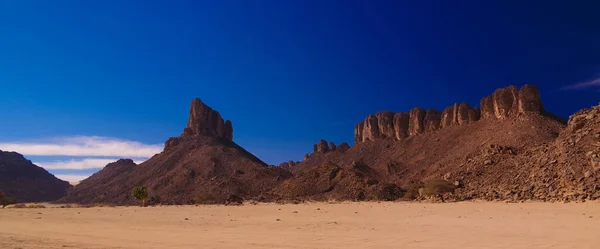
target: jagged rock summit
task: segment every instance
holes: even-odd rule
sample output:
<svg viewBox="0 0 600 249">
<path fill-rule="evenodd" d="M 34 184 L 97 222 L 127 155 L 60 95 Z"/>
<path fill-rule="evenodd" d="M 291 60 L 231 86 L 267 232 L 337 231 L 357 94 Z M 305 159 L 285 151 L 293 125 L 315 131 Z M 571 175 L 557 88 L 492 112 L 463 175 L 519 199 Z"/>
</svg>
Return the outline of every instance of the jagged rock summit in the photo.
<svg viewBox="0 0 600 249">
<path fill-rule="evenodd" d="M 211 203 L 225 203 L 229 201 L 258 197 L 291 176 L 290 172 L 278 167 L 268 165 L 232 141 L 233 135 L 233 127 L 231 121 L 224 121 L 218 113 L 198 99 L 194 99 L 191 104 L 187 126 L 181 136 L 169 138 L 165 143 L 165 150 L 137 166 L 130 160 L 122 160 L 108 165 L 100 171 L 83 181 L 70 192 L 61 202 L 92 203 L 135 204 L 135 200 L 131 195 L 131 189 L 140 185 L 148 186 L 151 203 L 174 204 Z"/>
<path fill-rule="evenodd" d="M 378 139 L 388 139 L 401 140 L 410 136 L 414 136 L 419 134 L 432 132 L 452 126 L 461 125 L 476 122 L 482 119 L 504 119 L 518 116 L 518 115 L 527 113 L 544 114 L 545 112 L 540 97 L 539 90 L 534 85 L 525 85 L 519 90 L 514 86 L 497 89 L 492 95 L 482 98 L 479 107 L 472 108 L 468 103 L 456 103 L 440 111 L 431 108 L 427 110 L 420 107 L 416 107 L 408 112 L 400 112 L 396 113 L 388 111 L 384 111 L 374 114 L 369 115 L 365 120 L 356 125 L 354 133 L 354 137 L 355 143 L 361 143 Z"/>
<path fill-rule="evenodd" d="M 203 135 L 216 136 L 230 141 L 233 140 L 233 127 L 230 120 L 223 120 L 218 112 L 205 104 L 200 99 L 196 98 L 191 102 L 189 117 L 187 126 L 184 130 L 184 134 L 193 135 Z"/>
<path fill-rule="evenodd" d="M 14 198 L 19 202 L 38 202 L 53 201 L 63 197 L 71 186 L 68 182 L 59 179 L 42 168 L 35 165 L 20 154 L 15 152 L 0 151 L 0 192 L 2 192 L 8 197 Z"/>
<path fill-rule="evenodd" d="M 218 112 L 202 102 L 199 98 L 194 98 L 191 103 L 187 125 L 184 129 L 182 135 L 168 139 L 165 143 L 165 151 L 178 144 L 184 139 L 195 136 L 206 136 L 215 137 L 229 141 L 233 141 L 233 126 L 230 120 L 224 120 Z"/>
</svg>

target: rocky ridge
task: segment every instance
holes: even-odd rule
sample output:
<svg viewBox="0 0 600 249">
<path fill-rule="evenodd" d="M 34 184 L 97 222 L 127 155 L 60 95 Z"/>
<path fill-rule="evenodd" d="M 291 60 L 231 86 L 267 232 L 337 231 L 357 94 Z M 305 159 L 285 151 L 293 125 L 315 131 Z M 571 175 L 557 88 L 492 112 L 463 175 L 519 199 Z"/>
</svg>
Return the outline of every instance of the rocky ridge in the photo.
<svg viewBox="0 0 600 249">
<path fill-rule="evenodd" d="M 531 113 L 542 114 L 545 112 L 540 98 L 539 90 L 534 85 L 525 85 L 519 90 L 514 86 L 497 89 L 492 95 L 482 98 L 479 107 L 472 108 L 468 103 L 455 103 L 454 105 L 446 107 L 442 112 L 431 108 L 427 110 L 417 106 L 408 112 L 400 112 L 396 113 L 388 111 L 384 111 L 369 115 L 366 119 L 356 125 L 354 133 L 354 139 L 355 143 L 361 143 L 378 139 L 389 139 L 400 140 L 423 133 L 429 133 L 452 126 L 462 125 L 478 121 L 482 119 L 504 119 L 526 113 Z"/>
</svg>

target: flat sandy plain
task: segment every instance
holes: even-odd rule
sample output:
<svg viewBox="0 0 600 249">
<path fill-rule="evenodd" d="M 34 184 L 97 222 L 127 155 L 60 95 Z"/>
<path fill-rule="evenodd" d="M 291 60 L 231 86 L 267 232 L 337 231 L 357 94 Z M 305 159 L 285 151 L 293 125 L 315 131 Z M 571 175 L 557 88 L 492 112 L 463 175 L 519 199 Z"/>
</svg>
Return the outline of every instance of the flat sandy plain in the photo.
<svg viewBox="0 0 600 249">
<path fill-rule="evenodd" d="M 462 248 L 528 248 L 600 248 L 600 202 L 578 203 L 525 203 L 511 204 L 499 202 L 425 203 L 380 203 L 365 202 L 361 203 L 266 204 L 235 206 L 187 206 L 71 208 L 19 209 L 0 209 L 0 249 L 59 248 L 312 248 Z"/>
</svg>

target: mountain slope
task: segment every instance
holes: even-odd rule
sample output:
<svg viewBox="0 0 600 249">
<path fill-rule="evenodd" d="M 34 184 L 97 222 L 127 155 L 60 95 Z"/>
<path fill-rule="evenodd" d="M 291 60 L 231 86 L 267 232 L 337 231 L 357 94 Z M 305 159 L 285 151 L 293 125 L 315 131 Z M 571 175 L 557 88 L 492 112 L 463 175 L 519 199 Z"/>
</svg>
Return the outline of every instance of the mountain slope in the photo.
<svg viewBox="0 0 600 249">
<path fill-rule="evenodd" d="M 222 203 L 232 199 L 255 197 L 273 188 L 283 180 L 291 176 L 289 172 L 279 168 L 269 166 L 233 142 L 233 128 L 231 122 L 222 120 L 219 113 L 202 103 L 199 99 L 195 99 L 191 105 L 188 125 L 181 136 L 169 139 L 165 144 L 165 150 L 137 166 L 131 160 L 121 160 L 109 165 L 99 172 L 84 180 L 70 192 L 61 202 L 92 203 L 134 204 L 135 200 L 131 196 L 131 189 L 136 186 L 143 185 L 148 187 L 152 201 L 164 204 L 189 204 L 197 201 Z"/>
<path fill-rule="evenodd" d="M 15 152 L 8 152 L 0 151 L 0 191 L 9 197 L 14 198 L 19 202 L 38 202 L 53 201 L 63 197 L 71 186 L 68 182 L 60 180 L 42 168 L 35 165 L 21 155 Z"/>
<path fill-rule="evenodd" d="M 565 124 L 543 109 L 537 88 L 527 85 L 520 92 L 513 87 L 498 90 L 490 97 L 482 98 L 482 108 L 472 108 L 466 103 L 453 105 L 442 112 L 418 108 L 406 113 L 383 112 L 370 116 L 355 129 L 355 145 L 345 152 L 314 153 L 298 164 L 294 165 L 294 176 L 273 190 L 273 194 L 283 198 L 339 199 L 381 199 L 383 189 L 391 184 L 407 190 L 418 183 L 441 178 L 462 186 L 456 193 L 456 197 L 463 199 L 475 198 L 486 199 L 520 199 L 533 197 L 520 194 L 526 185 L 528 189 L 532 182 L 523 178 L 542 156 L 532 152 L 555 142 L 558 136 L 565 128 Z M 327 191 L 316 192 L 308 186 L 319 186 Z M 346 179 L 329 178 L 330 173 Z"/>
</svg>

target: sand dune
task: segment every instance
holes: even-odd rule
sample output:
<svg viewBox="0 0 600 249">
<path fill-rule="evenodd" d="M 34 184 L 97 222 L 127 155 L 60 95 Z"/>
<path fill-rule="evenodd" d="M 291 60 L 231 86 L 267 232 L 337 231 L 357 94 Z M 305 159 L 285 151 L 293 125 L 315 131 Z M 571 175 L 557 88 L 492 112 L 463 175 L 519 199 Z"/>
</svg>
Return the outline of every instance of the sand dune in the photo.
<svg viewBox="0 0 600 249">
<path fill-rule="evenodd" d="M 596 203 L 523 203 L 519 204 L 493 203 L 462 203 L 440 204 L 406 203 L 365 203 L 336 204 L 318 203 L 292 205 L 265 204 L 237 206 L 172 206 L 141 208 L 137 207 L 14 209 L 0 209 L 0 248 L 211 248 L 452 248 L 597 248 L 600 243 L 600 205 Z"/>
</svg>

